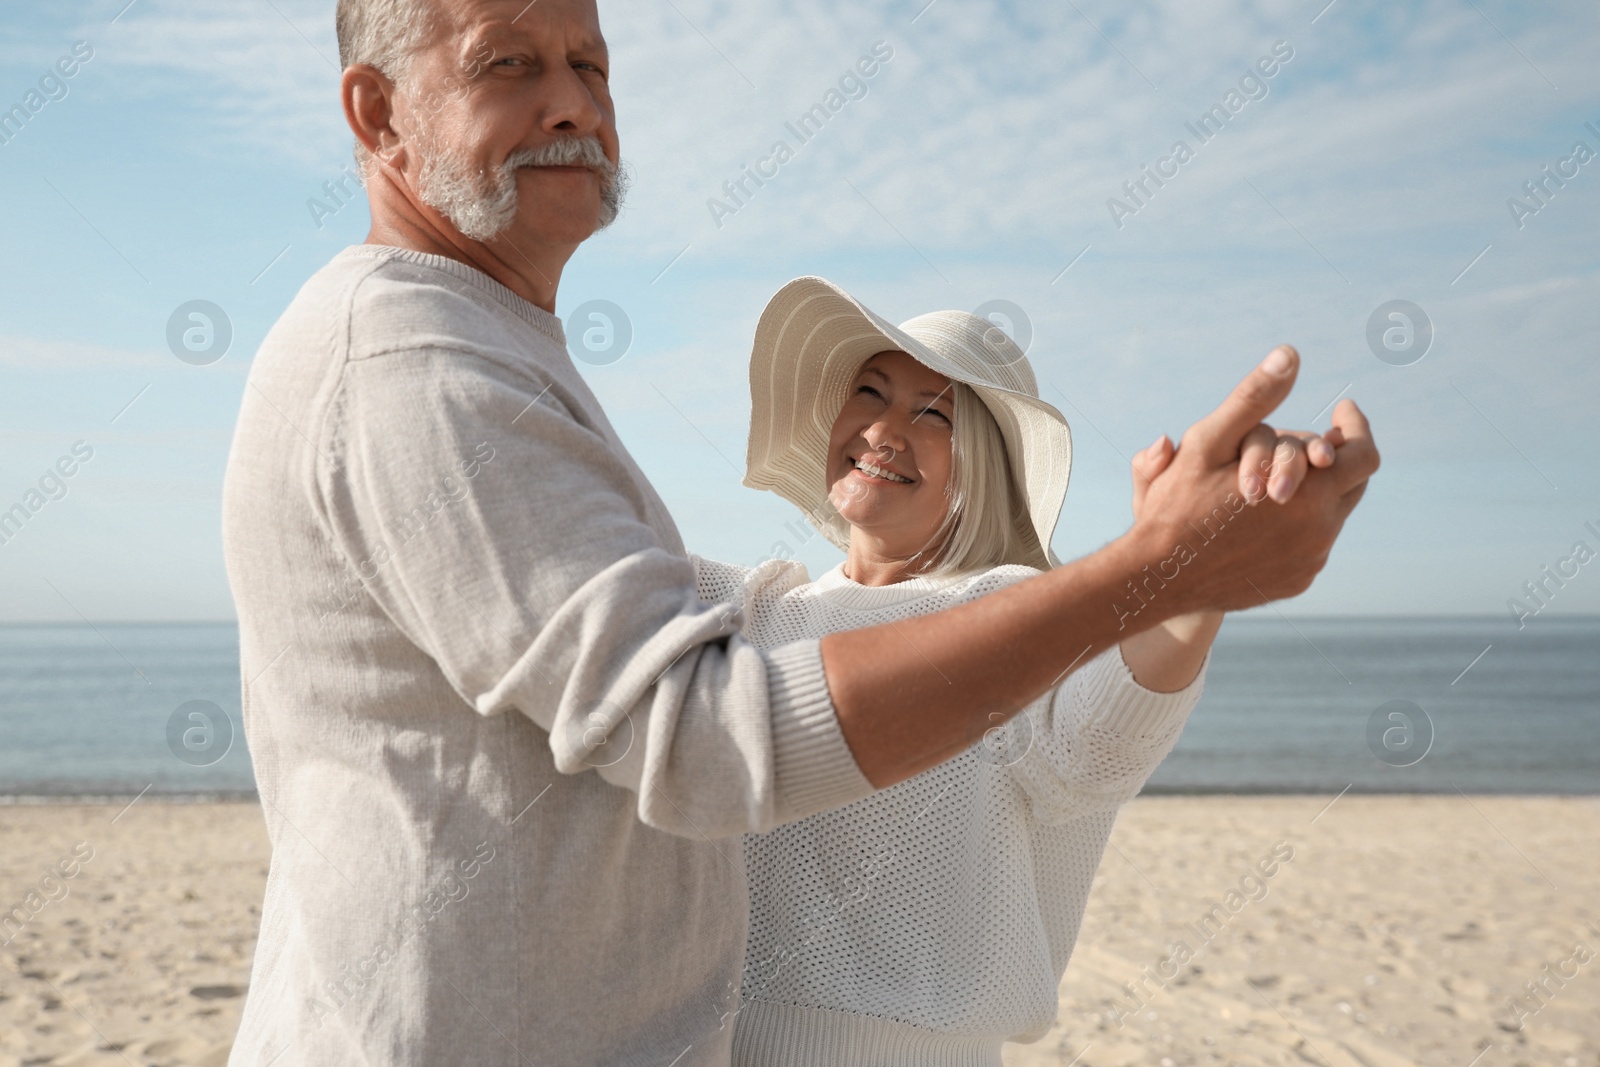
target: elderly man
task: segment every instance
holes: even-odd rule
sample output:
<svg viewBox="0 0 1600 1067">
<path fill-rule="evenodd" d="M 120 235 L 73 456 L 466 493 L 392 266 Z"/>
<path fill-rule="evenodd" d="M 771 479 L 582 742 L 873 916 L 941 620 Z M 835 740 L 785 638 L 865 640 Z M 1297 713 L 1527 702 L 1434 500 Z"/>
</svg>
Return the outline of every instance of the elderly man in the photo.
<svg viewBox="0 0 1600 1067">
<path fill-rule="evenodd" d="M 607 53 L 592 0 L 340 0 L 344 108 L 362 158 L 374 222 L 367 244 L 346 249 L 309 280 L 263 343 L 251 371 L 225 485 L 225 554 L 240 616 L 244 719 L 274 850 L 251 985 L 233 1064 L 468 1063 L 701 1065 L 726 1063 L 746 932 L 747 895 L 736 836 L 850 802 L 959 753 L 1094 651 L 1185 611 L 1237 608 L 1306 589 L 1378 461 L 1363 419 L 1347 401 L 1328 440 L 1290 440 L 1272 469 L 1274 433 L 1259 423 L 1290 390 L 1298 357 L 1280 348 L 1219 409 L 1187 434 L 1134 529 L 1098 553 L 950 612 L 758 652 L 739 633 L 739 617 L 701 605 L 675 525 L 567 356 L 554 302 L 563 267 L 580 243 L 614 218 L 621 192 Z M 1248 508 L 1130 623 L 1127 585 L 1237 489 L 1259 500 L 1268 468 L 1274 504 Z"/>
</svg>

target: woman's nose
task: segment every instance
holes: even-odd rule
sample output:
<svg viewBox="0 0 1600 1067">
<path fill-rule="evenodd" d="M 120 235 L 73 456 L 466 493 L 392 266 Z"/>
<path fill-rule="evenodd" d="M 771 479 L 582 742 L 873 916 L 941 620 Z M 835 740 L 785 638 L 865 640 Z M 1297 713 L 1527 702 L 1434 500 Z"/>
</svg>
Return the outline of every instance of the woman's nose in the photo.
<svg viewBox="0 0 1600 1067">
<path fill-rule="evenodd" d="M 906 450 L 906 441 L 903 433 L 888 423 L 880 420 L 867 427 L 863 434 L 866 441 L 876 452 L 886 457 L 898 454 Z"/>
</svg>

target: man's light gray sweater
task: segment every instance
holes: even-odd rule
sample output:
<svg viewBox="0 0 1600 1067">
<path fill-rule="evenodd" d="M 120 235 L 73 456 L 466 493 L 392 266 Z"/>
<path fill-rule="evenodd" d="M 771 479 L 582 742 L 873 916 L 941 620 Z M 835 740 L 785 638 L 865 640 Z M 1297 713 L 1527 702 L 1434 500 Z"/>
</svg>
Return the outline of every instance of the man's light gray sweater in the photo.
<svg viewBox="0 0 1600 1067">
<path fill-rule="evenodd" d="M 345 249 L 307 283 L 264 341 L 250 372 L 224 486 L 224 546 L 240 623 L 244 721 L 273 851 L 251 984 L 231 1064 L 725 1064 L 746 938 L 747 895 L 738 834 L 766 829 L 870 794 L 838 728 L 814 639 L 760 652 L 739 633 L 739 615 L 698 602 L 694 571 L 670 517 L 568 357 L 560 321 L 464 263 L 379 245 Z"/>
</svg>

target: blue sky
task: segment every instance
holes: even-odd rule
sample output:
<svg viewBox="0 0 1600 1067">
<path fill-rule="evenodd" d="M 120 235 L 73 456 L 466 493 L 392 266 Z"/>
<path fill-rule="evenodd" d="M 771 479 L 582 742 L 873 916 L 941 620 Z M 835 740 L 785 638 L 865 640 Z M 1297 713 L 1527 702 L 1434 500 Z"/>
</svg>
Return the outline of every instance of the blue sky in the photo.
<svg viewBox="0 0 1600 1067">
<path fill-rule="evenodd" d="M 624 216 L 569 263 L 556 311 L 606 299 L 626 311 L 634 338 L 621 360 L 581 368 L 697 552 L 752 564 L 785 543 L 817 573 L 839 559 L 819 536 L 801 544 L 789 504 L 739 486 L 748 416 L 746 362 L 755 320 L 769 295 L 796 274 L 827 275 L 891 319 L 1005 299 L 1024 310 L 1043 391 L 1072 421 L 1077 453 L 1056 551 L 1079 556 L 1118 534 L 1128 522 L 1127 454 L 1201 416 L 1277 341 L 1295 342 L 1306 362 L 1283 422 L 1310 425 L 1339 394 L 1355 396 L 1372 417 L 1386 462 L 1317 585 L 1286 613 L 1496 613 L 1582 538 L 1600 550 L 1600 478 L 1593 422 L 1600 390 L 1600 160 L 1567 163 L 1578 140 L 1600 153 L 1600 11 L 1593 3 L 1516 4 L 1505 0 L 1124 3 L 1105 0 L 1029 5 L 943 0 L 879 4 L 602 0 L 623 149 L 635 181 Z M 0 512 L 24 500 L 65 456 L 63 487 L 0 547 L 0 620 L 232 618 L 219 540 L 219 487 L 250 356 L 301 283 L 340 248 L 365 237 L 366 203 L 326 197 L 349 165 L 349 138 L 339 110 L 331 1 L 296 0 L 94 0 L 9 11 L 0 36 L 0 109 L 23 103 L 82 41 L 73 77 L 45 82 L 44 103 L 0 150 L 5 249 L 0 278 Z M 729 215 L 707 203 L 756 160 L 880 41 L 893 55 L 772 179 Z M 204 367 L 177 360 L 165 341 L 173 310 L 193 299 L 220 305 L 234 333 L 226 356 Z M 1391 299 L 1421 306 L 1435 332 L 1426 356 L 1403 367 L 1377 358 L 1367 341 L 1368 318 Z M 1276 50 L 1293 54 L 1245 92 L 1222 132 L 1203 144 L 1187 128 Z M 1549 612 L 1600 611 L 1600 562 L 1556 591 Z M 1193 155 L 1140 205 L 1121 192 L 1183 139 Z M 1519 221 L 1507 205 L 1545 166 L 1577 171 Z"/>
</svg>

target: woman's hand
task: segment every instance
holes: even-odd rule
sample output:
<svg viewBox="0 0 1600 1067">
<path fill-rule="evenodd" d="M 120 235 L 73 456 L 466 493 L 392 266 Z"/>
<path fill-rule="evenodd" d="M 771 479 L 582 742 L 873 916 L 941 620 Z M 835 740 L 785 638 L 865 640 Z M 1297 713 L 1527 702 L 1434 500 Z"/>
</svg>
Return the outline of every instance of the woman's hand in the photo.
<svg viewBox="0 0 1600 1067">
<path fill-rule="evenodd" d="M 1290 500 L 1304 479 L 1309 468 L 1327 468 L 1334 463 L 1336 448 L 1345 442 L 1337 425 L 1322 434 L 1306 431 L 1277 431 L 1263 422 L 1249 433 L 1242 443 L 1239 470 L 1239 494 L 1252 506 L 1267 498 L 1282 504 Z M 1149 483 L 1165 470 L 1176 454 L 1176 446 L 1164 433 L 1157 441 L 1133 457 L 1133 515 L 1138 520 Z"/>
<path fill-rule="evenodd" d="M 1292 498 L 1310 467 L 1327 468 L 1334 463 L 1335 449 L 1345 441 L 1337 425 L 1322 435 L 1307 431 L 1277 431 L 1263 422 L 1247 434 L 1240 448 L 1239 493 L 1251 507 L 1268 498 L 1280 504 Z M 1185 688 L 1196 676 L 1222 623 L 1223 612 L 1201 612 L 1178 616 L 1121 642 L 1122 657 L 1139 684 L 1154 691 L 1171 692 Z M 1166 434 L 1132 458 L 1134 519 L 1141 515 L 1148 486 L 1166 470 L 1176 455 L 1176 447 Z"/>
<path fill-rule="evenodd" d="M 1305 477 L 1309 467 L 1326 468 L 1334 464 L 1335 450 L 1345 440 L 1337 426 L 1320 435 L 1307 431 L 1277 431 L 1263 422 L 1247 434 L 1241 447 L 1240 476 L 1240 493 L 1252 507 L 1266 497 L 1280 504 L 1289 501 Z"/>
<path fill-rule="evenodd" d="M 1171 618 L 1156 626 L 1125 639 L 1120 644 L 1122 657 L 1136 681 L 1144 688 L 1159 692 L 1175 692 L 1187 687 L 1196 677 L 1223 619 L 1223 612 L 1196 612 Z M 1156 442 L 1133 457 L 1133 509 L 1136 520 L 1141 512 L 1147 487 L 1170 465 L 1177 449 L 1164 433 Z M 1273 455 L 1269 452 L 1267 458 L 1270 465 Z"/>
</svg>

